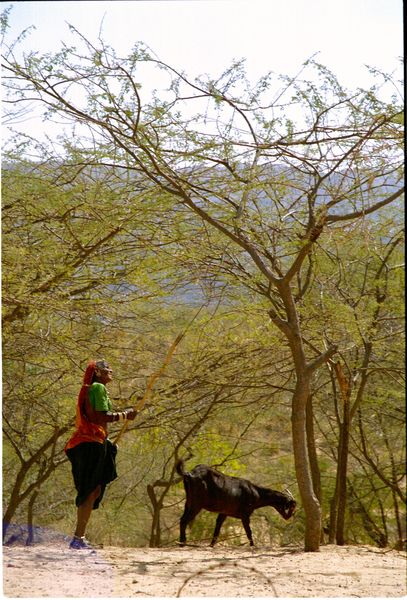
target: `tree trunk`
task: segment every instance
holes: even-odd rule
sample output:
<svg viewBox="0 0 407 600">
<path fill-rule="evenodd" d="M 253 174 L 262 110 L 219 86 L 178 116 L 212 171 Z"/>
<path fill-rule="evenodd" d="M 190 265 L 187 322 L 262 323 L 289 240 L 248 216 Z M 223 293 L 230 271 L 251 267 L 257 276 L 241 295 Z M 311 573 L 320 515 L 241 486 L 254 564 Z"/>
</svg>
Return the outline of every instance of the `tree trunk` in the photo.
<svg viewBox="0 0 407 600">
<path fill-rule="evenodd" d="M 147 485 L 147 489 L 148 495 L 151 501 L 153 510 L 152 521 L 150 534 L 149 547 L 151 548 L 156 547 L 160 547 L 161 539 L 161 533 L 160 514 L 162 506 L 162 501 L 157 499 L 153 485 Z"/>
<path fill-rule="evenodd" d="M 322 492 L 321 479 L 315 442 L 314 423 L 313 400 L 312 394 L 308 401 L 306 411 L 306 431 L 307 437 L 308 453 L 310 464 L 313 487 L 316 496 L 321 507 L 322 507 Z M 321 525 L 321 532 L 320 542 L 323 543 L 324 539 L 324 532 Z M 322 525 L 322 513 L 321 515 L 321 523 Z"/>
<path fill-rule="evenodd" d="M 334 493 L 331 500 L 330 505 L 330 511 L 329 534 L 329 543 L 334 544 L 336 540 L 337 526 L 338 503 L 339 495 L 339 474 L 341 470 L 340 464 L 341 456 L 341 443 L 342 427 L 340 426 L 338 449 L 337 466 L 336 470 L 335 487 Z"/>
<path fill-rule="evenodd" d="M 338 496 L 336 487 L 333 496 L 330 503 L 330 512 L 329 529 L 328 533 L 329 537 L 329 543 L 334 544 L 336 539 L 337 509 L 338 502 L 337 500 Z"/>
<path fill-rule="evenodd" d="M 336 541 L 338 545 L 345 545 L 345 521 L 347 498 L 347 470 L 349 450 L 350 422 L 350 408 L 351 380 L 348 381 L 344 374 L 340 363 L 338 361 L 334 366 L 338 382 L 340 387 L 343 404 L 343 419 L 340 428 L 340 436 L 338 454 L 337 481 L 337 486 L 335 491 L 337 495 L 336 535 Z"/>
<path fill-rule="evenodd" d="M 296 475 L 301 498 L 305 513 L 306 519 L 305 542 L 304 551 L 319 551 L 321 535 L 321 508 L 317 497 L 314 491 L 309 458 L 308 447 L 306 423 L 306 416 L 307 404 L 310 394 L 310 388 L 309 375 L 298 379 L 293 397 L 292 406 L 292 414 L 291 418 L 294 456 Z"/>
<path fill-rule="evenodd" d="M 344 538 L 345 518 L 347 498 L 347 468 L 349 448 L 349 423 L 342 422 L 340 425 L 340 431 L 338 447 L 338 453 L 335 490 L 331 501 L 330 514 L 330 522 L 329 539 L 330 543 L 336 543 L 343 546 L 345 542 Z"/>
<path fill-rule="evenodd" d="M 34 505 L 39 492 L 39 490 L 35 490 L 31 496 L 28 504 L 27 515 L 27 521 L 28 533 L 26 543 L 26 545 L 32 545 L 34 542 L 34 528 L 33 523 L 34 509 Z"/>
<path fill-rule="evenodd" d="M 48 479 L 58 466 L 67 461 L 66 457 L 62 451 L 62 458 L 56 461 L 56 445 L 59 439 L 73 426 L 69 424 L 61 428 L 55 427 L 54 431 L 50 437 L 45 441 L 43 445 L 30 455 L 29 460 L 24 460 L 20 454 L 21 465 L 16 475 L 15 479 L 3 518 L 3 542 L 9 526 L 20 504 L 44 483 Z M 25 489 L 22 488 L 26 478 L 30 480 Z M 38 471 L 34 474 L 30 473 L 31 468 Z M 41 461 L 42 466 L 39 470 L 37 465 Z M 50 456 L 46 455 L 49 449 L 51 449 Z"/>
<path fill-rule="evenodd" d="M 338 485 L 337 508 L 336 541 L 338 545 L 345 545 L 345 519 L 347 500 L 347 471 L 349 448 L 349 420 L 345 417 L 341 428 L 340 457 L 338 463 Z"/>
<path fill-rule="evenodd" d="M 305 513 L 306 522 L 304 547 L 305 551 L 319 551 L 322 529 L 321 514 L 321 507 L 314 490 L 309 453 L 309 449 L 312 445 L 312 441 L 308 442 L 307 429 L 307 408 L 311 395 L 311 380 L 315 369 L 327 358 L 322 354 L 311 363 L 307 363 L 303 345 L 300 323 L 295 301 L 290 285 L 289 279 L 279 282 L 278 287 L 285 309 L 287 320 L 281 319 L 272 309 L 269 313 L 273 321 L 286 336 L 292 355 L 296 376 L 296 384 L 292 400 L 292 409 L 291 416 L 293 448 L 296 476 L 300 495 Z M 332 352 L 333 348 L 326 352 L 326 357 Z"/>
<path fill-rule="evenodd" d="M 5 542 L 5 538 L 7 533 L 8 528 L 14 516 L 17 509 L 21 502 L 21 489 L 26 475 L 28 470 L 27 463 L 23 463 L 22 467 L 21 467 L 16 476 L 16 478 L 6 509 L 3 516 L 3 542 Z"/>
<path fill-rule="evenodd" d="M 314 424 L 313 399 L 311 395 L 308 401 L 306 409 L 306 427 L 308 451 L 314 492 L 320 504 L 322 503 L 322 493 L 321 480 L 315 443 Z"/>
</svg>

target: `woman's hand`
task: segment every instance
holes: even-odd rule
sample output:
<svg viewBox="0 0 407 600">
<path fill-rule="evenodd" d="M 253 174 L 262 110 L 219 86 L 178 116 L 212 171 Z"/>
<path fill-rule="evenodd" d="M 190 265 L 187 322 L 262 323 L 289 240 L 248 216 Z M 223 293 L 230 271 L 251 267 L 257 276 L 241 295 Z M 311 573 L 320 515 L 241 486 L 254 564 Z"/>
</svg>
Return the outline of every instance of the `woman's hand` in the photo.
<svg viewBox="0 0 407 600">
<path fill-rule="evenodd" d="M 129 408 L 124 411 L 126 414 L 126 419 L 130 420 L 134 420 L 138 412 L 136 409 L 137 408 L 131 407 L 133 408 Z"/>
</svg>

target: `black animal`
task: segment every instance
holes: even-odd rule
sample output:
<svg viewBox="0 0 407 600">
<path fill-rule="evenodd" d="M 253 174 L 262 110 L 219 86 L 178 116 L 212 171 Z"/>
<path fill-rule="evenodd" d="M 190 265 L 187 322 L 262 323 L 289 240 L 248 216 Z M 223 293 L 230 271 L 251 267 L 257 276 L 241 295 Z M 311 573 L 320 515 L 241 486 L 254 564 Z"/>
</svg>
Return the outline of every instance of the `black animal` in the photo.
<svg viewBox="0 0 407 600">
<path fill-rule="evenodd" d="M 273 506 L 286 521 L 291 517 L 296 507 L 296 503 L 292 495 L 288 490 L 283 493 L 266 488 L 258 486 L 245 479 L 225 475 L 209 466 L 201 464 L 197 466 L 190 472 L 184 472 L 184 460 L 178 460 L 176 467 L 178 474 L 182 476 L 186 495 L 186 500 L 184 512 L 180 520 L 180 545 L 186 545 L 186 527 L 198 514 L 202 509 L 218 513 L 213 537 L 210 546 L 214 546 L 219 535 L 221 527 L 227 516 L 241 519 L 243 525 L 251 546 L 254 546 L 250 524 L 250 516 L 255 509 L 266 506 Z"/>
</svg>

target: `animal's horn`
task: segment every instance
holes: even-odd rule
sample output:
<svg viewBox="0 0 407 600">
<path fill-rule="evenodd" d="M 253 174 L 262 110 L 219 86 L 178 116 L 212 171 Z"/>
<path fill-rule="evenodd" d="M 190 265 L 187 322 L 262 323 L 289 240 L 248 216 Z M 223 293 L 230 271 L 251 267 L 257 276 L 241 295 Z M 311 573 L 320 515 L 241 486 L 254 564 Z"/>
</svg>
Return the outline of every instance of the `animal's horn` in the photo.
<svg viewBox="0 0 407 600">
<path fill-rule="evenodd" d="M 290 490 L 287 487 L 284 491 L 287 496 L 289 496 L 290 499 L 294 499 L 292 494 Z"/>
</svg>

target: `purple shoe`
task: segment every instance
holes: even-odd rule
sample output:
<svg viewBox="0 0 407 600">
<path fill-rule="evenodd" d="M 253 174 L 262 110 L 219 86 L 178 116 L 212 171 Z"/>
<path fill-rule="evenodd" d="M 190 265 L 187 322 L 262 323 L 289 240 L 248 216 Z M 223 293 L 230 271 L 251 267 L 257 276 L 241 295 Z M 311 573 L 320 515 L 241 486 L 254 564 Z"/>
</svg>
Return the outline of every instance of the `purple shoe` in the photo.
<svg viewBox="0 0 407 600">
<path fill-rule="evenodd" d="M 70 543 L 69 547 L 70 549 L 81 550 L 91 550 L 95 553 L 95 550 L 84 536 L 80 537 L 74 536 Z"/>
</svg>

